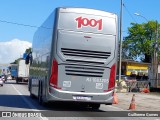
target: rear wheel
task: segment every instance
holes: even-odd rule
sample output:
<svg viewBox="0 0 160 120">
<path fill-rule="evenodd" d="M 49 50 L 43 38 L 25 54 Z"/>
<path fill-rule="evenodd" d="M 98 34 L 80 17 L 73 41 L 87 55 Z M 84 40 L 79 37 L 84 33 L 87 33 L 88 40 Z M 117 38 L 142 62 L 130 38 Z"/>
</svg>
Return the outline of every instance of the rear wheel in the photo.
<svg viewBox="0 0 160 120">
<path fill-rule="evenodd" d="M 98 110 L 100 108 L 100 104 L 95 104 L 97 103 L 89 105 L 93 108 L 91 109 L 95 109 Z"/>
<path fill-rule="evenodd" d="M 38 95 L 38 100 L 39 104 L 45 106 L 46 104 L 43 99 L 42 96 L 42 84 L 43 83 L 39 82 L 39 86 Z"/>
<path fill-rule="evenodd" d="M 27 85 L 29 86 L 30 97 L 33 98 L 35 98 L 35 95 L 32 94 L 32 89 L 31 84 Z"/>
<path fill-rule="evenodd" d="M 30 96 L 31 98 L 35 98 L 35 97 L 31 92 L 30 90 Z"/>
<path fill-rule="evenodd" d="M 38 93 L 38 101 L 41 106 L 43 102 L 42 97 L 41 90 L 39 90 Z"/>
</svg>

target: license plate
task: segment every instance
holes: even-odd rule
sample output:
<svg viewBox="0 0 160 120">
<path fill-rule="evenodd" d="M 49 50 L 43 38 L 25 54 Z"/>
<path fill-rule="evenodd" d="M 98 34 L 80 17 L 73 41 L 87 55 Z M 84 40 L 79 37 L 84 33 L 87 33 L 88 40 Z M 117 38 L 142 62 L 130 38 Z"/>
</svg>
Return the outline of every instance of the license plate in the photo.
<svg viewBox="0 0 160 120">
<path fill-rule="evenodd" d="M 73 99 L 76 100 L 91 100 L 91 97 L 87 96 L 73 96 Z"/>
</svg>

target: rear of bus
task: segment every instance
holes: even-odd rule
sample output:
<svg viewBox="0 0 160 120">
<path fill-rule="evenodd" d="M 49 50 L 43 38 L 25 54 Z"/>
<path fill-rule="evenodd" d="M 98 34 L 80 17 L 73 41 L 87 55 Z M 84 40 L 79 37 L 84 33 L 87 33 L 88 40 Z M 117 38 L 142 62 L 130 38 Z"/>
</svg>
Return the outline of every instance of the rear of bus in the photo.
<svg viewBox="0 0 160 120">
<path fill-rule="evenodd" d="M 112 104 L 114 87 L 115 87 L 115 77 L 116 73 L 117 53 L 118 49 L 117 47 L 118 43 L 117 36 L 117 16 L 114 14 L 102 11 L 90 9 L 78 8 L 60 8 L 56 10 L 58 15 L 57 23 L 54 40 L 54 44 L 52 56 L 52 65 L 48 91 L 49 93 L 48 97 L 50 101 L 72 101 L 89 103 L 104 104 Z"/>
</svg>

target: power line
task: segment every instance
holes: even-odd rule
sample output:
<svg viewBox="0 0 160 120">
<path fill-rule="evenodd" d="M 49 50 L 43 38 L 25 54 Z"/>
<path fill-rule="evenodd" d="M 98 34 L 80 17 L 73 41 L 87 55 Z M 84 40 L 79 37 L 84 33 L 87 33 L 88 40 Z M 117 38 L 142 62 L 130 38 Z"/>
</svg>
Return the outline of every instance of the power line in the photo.
<svg viewBox="0 0 160 120">
<path fill-rule="evenodd" d="M 3 20 L 0 20 L 0 22 L 4 23 L 17 25 L 21 26 L 26 27 L 38 28 L 51 29 L 53 28 L 44 27 L 46 26 L 42 26 L 38 27 L 40 26 L 29 25 L 20 23 L 7 21 Z"/>
<path fill-rule="evenodd" d="M 137 22 L 131 13 L 130 13 L 125 4 L 123 4 L 124 7 L 129 15 L 134 21 L 136 24 Z"/>
</svg>

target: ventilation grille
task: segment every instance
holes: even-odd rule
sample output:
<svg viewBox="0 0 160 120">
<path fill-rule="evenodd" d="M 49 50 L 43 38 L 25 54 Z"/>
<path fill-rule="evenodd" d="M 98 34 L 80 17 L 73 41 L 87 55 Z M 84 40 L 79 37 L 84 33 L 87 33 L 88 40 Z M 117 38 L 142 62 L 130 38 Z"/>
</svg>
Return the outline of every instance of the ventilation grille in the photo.
<svg viewBox="0 0 160 120">
<path fill-rule="evenodd" d="M 90 61 L 79 60 L 75 60 L 67 59 L 66 62 L 73 65 L 77 65 L 88 66 L 104 66 L 104 62 L 100 62 Z"/>
<path fill-rule="evenodd" d="M 91 77 L 102 77 L 103 75 L 104 69 L 102 68 L 94 68 L 96 67 L 92 68 L 94 67 L 80 66 L 72 66 L 69 65 L 65 66 L 65 69 L 66 75 L 80 76 Z"/>
<path fill-rule="evenodd" d="M 111 54 L 111 52 L 105 52 L 97 51 L 83 50 L 75 49 L 61 48 L 61 52 L 66 56 L 72 56 L 84 58 L 94 58 L 98 59 L 96 58 L 101 59 L 107 59 Z"/>
</svg>

